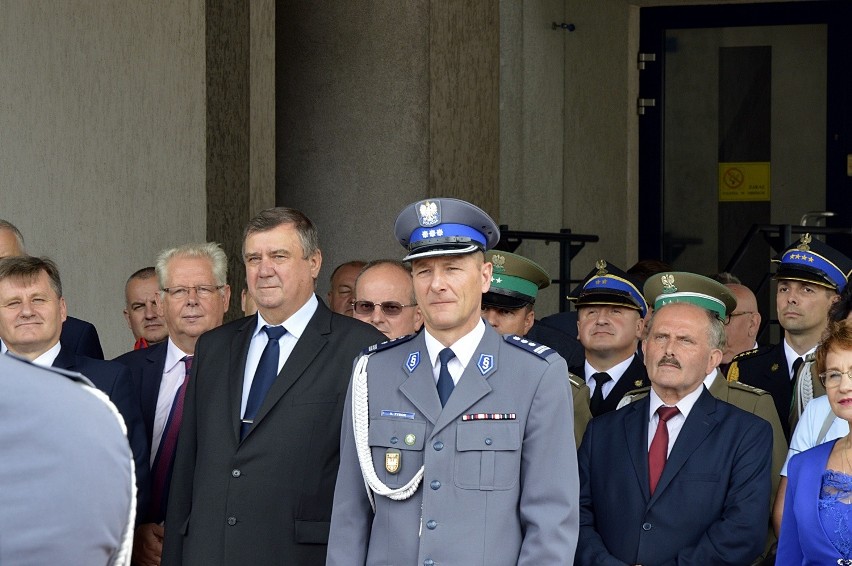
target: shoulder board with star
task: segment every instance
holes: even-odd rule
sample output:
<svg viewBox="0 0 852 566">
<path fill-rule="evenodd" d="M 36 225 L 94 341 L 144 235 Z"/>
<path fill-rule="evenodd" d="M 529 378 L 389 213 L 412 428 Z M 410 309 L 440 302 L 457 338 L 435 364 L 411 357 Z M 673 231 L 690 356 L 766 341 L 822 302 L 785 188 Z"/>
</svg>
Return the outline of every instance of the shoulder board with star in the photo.
<svg viewBox="0 0 852 566">
<path fill-rule="evenodd" d="M 585 383 L 583 379 L 578 376 L 570 372 L 569 373 L 569 380 L 574 388 L 580 389 Z"/>
<path fill-rule="evenodd" d="M 647 386 L 640 388 L 629 391 L 623 395 L 617 406 L 617 410 L 623 408 L 623 407 L 641 399 L 647 396 L 651 390 L 651 386 Z"/>
<path fill-rule="evenodd" d="M 547 359 L 550 355 L 555 353 L 555 351 L 549 347 L 539 343 L 527 339 L 517 335 L 507 335 L 503 337 L 506 342 L 531 353 L 542 359 Z"/>
<path fill-rule="evenodd" d="M 393 339 L 369 346 L 369 347 L 362 350 L 361 355 L 367 355 L 386 350 L 409 341 L 418 335 L 416 334 L 411 334 Z"/>
<path fill-rule="evenodd" d="M 768 353 L 772 350 L 773 346 L 763 346 L 754 349 L 748 350 L 736 355 L 731 361 L 739 361 Z"/>
<path fill-rule="evenodd" d="M 731 381 L 728 386 L 732 389 L 750 393 L 756 395 L 769 395 L 769 393 L 762 389 L 737 381 Z"/>
</svg>

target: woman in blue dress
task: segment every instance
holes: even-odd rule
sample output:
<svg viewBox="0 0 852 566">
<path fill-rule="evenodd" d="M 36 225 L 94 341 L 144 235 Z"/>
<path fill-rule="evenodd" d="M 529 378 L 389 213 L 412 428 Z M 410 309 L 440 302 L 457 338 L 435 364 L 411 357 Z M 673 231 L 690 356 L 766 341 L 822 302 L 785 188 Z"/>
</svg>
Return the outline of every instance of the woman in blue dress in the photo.
<svg viewBox="0 0 852 566">
<path fill-rule="evenodd" d="M 817 446 L 792 457 L 788 466 L 788 481 L 776 562 L 777 566 L 800 565 L 829 565 L 852 566 L 852 433 L 844 437 Z M 816 351 L 816 364 L 834 414 L 852 424 L 852 322 L 842 321 L 830 324 L 827 335 Z"/>
</svg>

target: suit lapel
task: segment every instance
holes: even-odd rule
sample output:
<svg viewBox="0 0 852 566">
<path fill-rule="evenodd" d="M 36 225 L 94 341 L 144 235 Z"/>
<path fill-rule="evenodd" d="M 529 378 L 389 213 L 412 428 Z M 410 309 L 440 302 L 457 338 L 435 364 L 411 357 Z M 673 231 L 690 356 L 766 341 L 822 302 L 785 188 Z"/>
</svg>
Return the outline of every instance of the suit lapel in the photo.
<svg viewBox="0 0 852 566">
<path fill-rule="evenodd" d="M 408 378 L 403 381 L 399 388 L 400 392 L 434 425 L 437 421 L 442 410 L 437 392 L 436 383 L 433 376 L 431 362 L 422 331 L 418 336 L 409 343 L 408 351 L 412 353 L 416 351 L 420 353 L 421 360 L 413 372 L 403 369 L 408 374 Z"/>
<path fill-rule="evenodd" d="M 499 362 L 499 349 L 506 346 L 501 343 L 501 338 L 488 324 L 483 337 L 439 416 L 432 433 L 432 437 L 456 419 L 475 403 L 489 393 L 492 389 L 486 380 L 500 371 Z M 476 365 L 482 354 L 491 355 L 493 360 L 493 367 L 484 377 Z"/>
<path fill-rule="evenodd" d="M 313 361 L 320 353 L 328 343 L 326 336 L 330 333 L 331 312 L 320 300 L 315 312 L 275 380 L 272 384 L 257 413 L 253 425 L 246 436 L 251 434 L 272 408 L 302 376 Z M 245 367 L 245 359 L 247 355 L 248 343 L 246 343 L 246 351 L 243 355 L 243 362 L 241 366 Z"/>
<path fill-rule="evenodd" d="M 653 503 L 671 482 L 683 466 L 713 429 L 719 424 L 714 416 L 716 401 L 705 388 L 701 394 L 686 419 L 668 458 L 656 489 L 649 504 Z"/>
<path fill-rule="evenodd" d="M 245 367 L 249 345 L 254 331 L 257 325 L 257 314 L 247 320 L 245 324 L 240 326 L 230 346 L 229 367 L 228 371 L 230 404 L 232 412 L 232 426 L 235 440 L 239 442 L 240 438 L 242 393 L 244 382 Z"/>
<path fill-rule="evenodd" d="M 633 359 L 624 373 L 604 400 L 600 411 L 607 412 L 615 410 L 623 396 L 628 392 L 637 388 L 649 385 L 646 371 L 643 363 L 637 355 L 634 355 Z"/>
<path fill-rule="evenodd" d="M 60 347 L 60 350 L 52 365 L 54 367 L 73 371 L 76 365 L 75 360 L 76 356 L 72 350 L 68 348 Z"/>
<path fill-rule="evenodd" d="M 648 470 L 648 428 L 650 404 L 650 395 L 635 403 L 632 403 L 620 410 L 630 411 L 624 418 L 624 432 L 630 459 L 633 464 L 636 479 L 645 502 L 650 500 L 650 492 Z"/>
</svg>

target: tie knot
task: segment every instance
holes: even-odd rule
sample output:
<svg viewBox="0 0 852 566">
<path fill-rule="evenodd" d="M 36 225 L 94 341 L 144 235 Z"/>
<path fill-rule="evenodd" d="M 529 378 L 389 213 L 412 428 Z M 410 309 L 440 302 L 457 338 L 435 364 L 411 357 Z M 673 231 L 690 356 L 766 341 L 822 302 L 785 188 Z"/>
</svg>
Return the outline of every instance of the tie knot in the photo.
<svg viewBox="0 0 852 566">
<path fill-rule="evenodd" d="M 661 406 L 657 409 L 657 413 L 661 421 L 666 422 L 679 413 L 678 407 L 671 407 Z"/>
<path fill-rule="evenodd" d="M 189 355 L 182 358 L 183 363 L 184 362 L 186 370 L 186 373 L 189 374 L 192 366 L 194 356 Z"/>
<path fill-rule="evenodd" d="M 264 330 L 267 335 L 269 340 L 279 340 L 286 333 L 286 329 L 282 326 L 264 326 Z"/>
<path fill-rule="evenodd" d="M 439 358 L 442 365 L 446 366 L 449 361 L 455 357 L 455 353 L 449 348 L 445 348 L 439 352 Z"/>
<path fill-rule="evenodd" d="M 592 375 L 592 377 L 595 381 L 597 385 L 602 385 L 611 380 L 611 376 L 605 372 L 597 372 Z"/>
</svg>

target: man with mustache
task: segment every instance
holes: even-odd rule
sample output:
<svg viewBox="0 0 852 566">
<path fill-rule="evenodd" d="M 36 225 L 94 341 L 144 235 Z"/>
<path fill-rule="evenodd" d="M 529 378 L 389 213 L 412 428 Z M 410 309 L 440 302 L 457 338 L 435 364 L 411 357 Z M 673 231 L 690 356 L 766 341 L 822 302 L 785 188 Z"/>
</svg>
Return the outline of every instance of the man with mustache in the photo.
<svg viewBox="0 0 852 566">
<path fill-rule="evenodd" d="M 654 313 L 648 322 L 643 351 L 651 388 L 646 398 L 595 418 L 590 422 L 578 454 L 581 488 L 580 536 L 575 564 L 751 564 L 761 555 L 769 523 L 772 428 L 765 420 L 714 397 L 703 384 L 721 361 L 725 344 L 724 319 L 736 302 L 722 284 L 706 279 L 706 285 L 690 286 L 693 274 L 667 273 L 654 277 L 645 285 L 645 296 L 655 296 Z M 648 288 L 660 282 L 660 293 Z"/>
<path fill-rule="evenodd" d="M 728 381 L 739 381 L 767 391 L 773 396 L 785 435 L 789 441 L 792 428 L 791 407 L 796 376 L 806 357 L 814 352 L 827 323 L 829 309 L 838 299 L 852 269 L 852 260 L 824 243 L 805 234 L 782 254 L 777 272 L 774 277 L 777 282 L 776 301 L 777 318 L 784 331 L 784 340 L 779 344 L 748 351 L 734 357 L 727 375 Z M 817 380 L 811 380 L 810 394 L 812 398 L 823 393 Z"/>
</svg>

